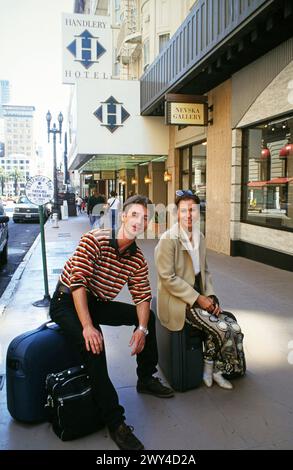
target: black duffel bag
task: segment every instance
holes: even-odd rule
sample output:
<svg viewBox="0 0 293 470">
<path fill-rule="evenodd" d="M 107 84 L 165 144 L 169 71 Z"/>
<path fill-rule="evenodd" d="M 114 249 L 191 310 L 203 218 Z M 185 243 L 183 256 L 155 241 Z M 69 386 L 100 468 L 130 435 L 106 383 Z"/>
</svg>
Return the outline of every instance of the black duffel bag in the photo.
<svg viewBox="0 0 293 470">
<path fill-rule="evenodd" d="M 105 426 L 101 419 L 99 407 L 94 403 L 92 396 L 90 380 L 83 365 L 65 370 L 61 372 L 47 375 L 46 381 L 47 401 L 45 406 L 48 419 L 52 424 L 53 429 L 55 433 L 61 440 L 66 441 L 78 438 L 93 433 Z"/>
</svg>

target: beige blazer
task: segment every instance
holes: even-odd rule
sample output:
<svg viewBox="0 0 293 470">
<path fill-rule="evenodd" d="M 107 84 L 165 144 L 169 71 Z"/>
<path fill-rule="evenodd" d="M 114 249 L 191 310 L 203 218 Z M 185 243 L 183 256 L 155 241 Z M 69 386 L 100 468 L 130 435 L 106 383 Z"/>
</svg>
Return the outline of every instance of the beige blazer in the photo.
<svg viewBox="0 0 293 470">
<path fill-rule="evenodd" d="M 155 249 L 155 260 L 158 276 L 157 299 L 157 311 L 158 317 L 163 326 L 172 331 L 178 331 L 184 328 L 186 308 L 187 305 L 192 306 L 200 294 L 193 288 L 195 280 L 195 273 L 191 257 L 188 251 L 184 246 L 177 223 L 169 230 L 164 233 L 158 243 Z M 206 260 L 206 252 L 204 236 L 200 234 L 199 257 L 202 284 L 201 286 L 202 294 L 206 296 L 215 295 L 210 274 Z"/>
</svg>

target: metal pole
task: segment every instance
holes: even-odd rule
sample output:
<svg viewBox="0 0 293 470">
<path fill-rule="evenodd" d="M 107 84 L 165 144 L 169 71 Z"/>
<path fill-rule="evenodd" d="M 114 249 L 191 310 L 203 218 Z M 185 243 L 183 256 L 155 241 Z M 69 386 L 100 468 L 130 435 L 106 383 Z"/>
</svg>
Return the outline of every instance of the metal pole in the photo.
<svg viewBox="0 0 293 470">
<path fill-rule="evenodd" d="M 40 225 L 41 240 L 42 256 L 43 269 L 44 283 L 45 295 L 43 299 L 39 301 L 34 302 L 33 305 L 37 307 L 46 307 L 50 305 L 50 298 L 48 284 L 47 266 L 46 255 L 45 242 L 44 223 L 44 219 L 43 206 L 38 206 L 39 211 Z"/>
<path fill-rule="evenodd" d="M 57 170 L 56 165 L 57 167 L 56 156 L 56 132 L 53 132 L 53 158 L 54 170 L 53 168 L 54 176 L 54 205 L 53 212 L 58 213 L 58 194 L 57 175 Z"/>
<path fill-rule="evenodd" d="M 64 139 L 64 183 L 66 186 L 66 192 L 68 192 L 69 177 L 68 170 L 67 150 L 67 132 L 65 132 Z"/>
</svg>

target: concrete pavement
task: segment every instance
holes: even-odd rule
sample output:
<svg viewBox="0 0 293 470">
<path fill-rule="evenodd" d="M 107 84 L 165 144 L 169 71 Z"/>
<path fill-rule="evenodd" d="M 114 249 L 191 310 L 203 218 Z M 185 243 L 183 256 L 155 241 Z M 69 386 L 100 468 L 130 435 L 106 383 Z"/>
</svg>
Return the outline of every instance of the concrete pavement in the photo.
<svg viewBox="0 0 293 470">
<path fill-rule="evenodd" d="M 293 449 L 293 361 L 288 361 L 290 341 L 293 341 L 293 274 L 242 258 L 233 258 L 209 251 L 208 259 L 217 294 L 224 309 L 231 311 L 236 315 L 245 335 L 244 342 L 248 370 L 245 378 L 234 381 L 234 391 L 221 390 L 216 384 L 210 389 L 204 387 L 178 394 L 172 399 L 165 400 L 146 395 L 139 395 L 136 391 L 135 359 L 131 357 L 128 345 L 132 329 L 128 327 L 103 327 L 110 375 L 117 389 L 121 402 L 126 410 L 127 423 L 134 426 L 136 435 L 141 439 L 147 449 L 155 450 L 208 449 Z M 40 243 L 36 243 L 20 278 L 11 300 L 0 319 L 0 374 L 5 372 L 5 357 L 8 344 L 17 335 L 38 326 L 47 319 L 47 309 L 32 307 L 32 302 L 41 299 L 44 294 Z M 27 425 L 16 422 L 8 415 L 5 385 L 0 393 L 0 450 L 25 449 L 87 449 L 98 450 L 117 449 L 106 429 L 78 440 L 64 443 L 55 436 L 49 424 Z M 74 250 L 82 233 L 89 229 L 87 215 L 82 215 L 59 223 L 59 228 L 54 228 L 49 221 L 46 225 L 46 239 L 49 283 L 52 295 L 59 274 L 66 260 Z M 149 262 L 151 285 L 155 293 L 156 277 L 153 260 L 154 239 L 139 242 Z M 118 300 L 130 301 L 128 290 L 123 288 Z"/>
</svg>

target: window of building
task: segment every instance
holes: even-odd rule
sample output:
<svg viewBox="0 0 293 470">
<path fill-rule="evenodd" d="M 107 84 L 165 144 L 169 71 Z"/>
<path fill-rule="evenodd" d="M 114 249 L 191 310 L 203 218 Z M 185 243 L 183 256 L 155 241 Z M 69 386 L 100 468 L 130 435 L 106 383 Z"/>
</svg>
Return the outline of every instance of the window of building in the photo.
<svg viewBox="0 0 293 470">
<path fill-rule="evenodd" d="M 205 234 L 205 219 L 206 197 L 206 141 L 180 149 L 180 189 L 185 189 L 183 190 L 192 189 L 199 197 L 201 202 L 201 206 L 200 210 L 201 214 L 201 231 Z"/>
<path fill-rule="evenodd" d="M 146 69 L 149 64 L 150 58 L 150 46 L 149 39 L 146 39 L 143 46 L 143 54 L 144 66 L 144 70 Z"/>
<path fill-rule="evenodd" d="M 117 25 L 121 24 L 121 1 L 119 0 L 115 0 L 114 3 L 114 14 L 115 24 Z"/>
<path fill-rule="evenodd" d="M 120 73 L 120 63 L 121 62 L 117 61 L 117 48 L 115 48 L 114 53 L 114 60 L 115 60 L 114 64 L 114 68 L 113 73 L 115 77 L 118 77 Z"/>
<path fill-rule="evenodd" d="M 166 34 L 159 35 L 159 53 L 165 48 L 170 38 L 170 33 L 166 33 Z"/>
<path fill-rule="evenodd" d="M 243 158 L 242 211 L 241 215 L 242 221 L 273 228 L 293 231 L 293 115 L 282 119 L 268 121 L 243 130 Z"/>
<path fill-rule="evenodd" d="M 115 62 L 114 65 L 114 75 L 115 77 L 119 77 L 120 73 L 120 62 L 118 61 L 119 62 Z"/>
</svg>

